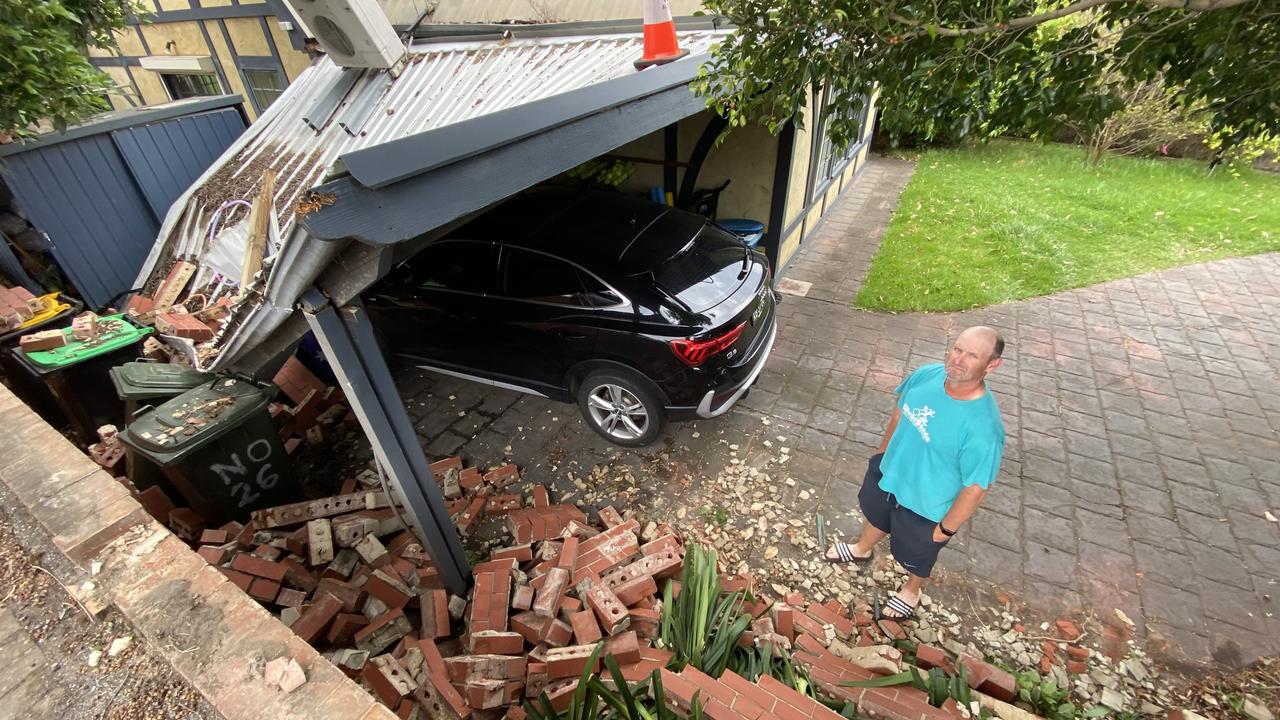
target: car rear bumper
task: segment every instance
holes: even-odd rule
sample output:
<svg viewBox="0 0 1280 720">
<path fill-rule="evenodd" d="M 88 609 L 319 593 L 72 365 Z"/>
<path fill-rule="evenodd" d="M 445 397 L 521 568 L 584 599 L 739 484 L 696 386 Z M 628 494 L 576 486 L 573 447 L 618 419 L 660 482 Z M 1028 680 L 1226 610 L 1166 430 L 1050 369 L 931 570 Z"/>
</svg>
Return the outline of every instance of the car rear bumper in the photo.
<svg viewBox="0 0 1280 720">
<path fill-rule="evenodd" d="M 726 388 L 708 390 L 695 410 L 697 416 L 703 418 L 714 418 L 728 411 L 750 388 L 764 367 L 776 339 L 777 331 L 777 322 L 772 322 L 769 331 L 769 335 L 750 372 L 744 380 L 737 384 Z"/>
</svg>

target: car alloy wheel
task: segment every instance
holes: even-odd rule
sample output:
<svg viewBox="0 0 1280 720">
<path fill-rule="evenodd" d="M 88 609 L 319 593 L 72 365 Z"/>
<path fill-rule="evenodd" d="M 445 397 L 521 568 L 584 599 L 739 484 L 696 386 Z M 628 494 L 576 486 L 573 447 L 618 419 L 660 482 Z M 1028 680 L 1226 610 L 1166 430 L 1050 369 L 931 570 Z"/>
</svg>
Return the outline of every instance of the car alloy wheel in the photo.
<svg viewBox="0 0 1280 720">
<path fill-rule="evenodd" d="M 624 441 L 634 441 L 644 436 L 649 427 L 650 419 L 643 402 L 627 388 L 611 383 L 606 383 L 597 386 L 588 394 L 587 407 L 593 421 L 606 435 Z"/>
</svg>

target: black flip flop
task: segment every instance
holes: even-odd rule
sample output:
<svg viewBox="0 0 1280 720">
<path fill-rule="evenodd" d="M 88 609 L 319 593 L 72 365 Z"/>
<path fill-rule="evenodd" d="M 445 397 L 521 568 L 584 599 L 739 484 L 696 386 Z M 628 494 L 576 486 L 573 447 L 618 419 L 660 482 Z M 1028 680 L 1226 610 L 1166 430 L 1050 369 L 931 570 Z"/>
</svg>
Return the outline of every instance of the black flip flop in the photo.
<svg viewBox="0 0 1280 720">
<path fill-rule="evenodd" d="M 834 564 L 855 563 L 862 564 L 870 562 L 874 556 L 874 550 L 868 556 L 862 557 L 854 555 L 853 550 L 853 546 L 841 542 L 837 542 L 832 545 L 837 553 L 837 558 L 831 558 L 826 556 L 825 549 L 822 558 L 826 561 Z"/>
<path fill-rule="evenodd" d="M 878 622 L 882 620 L 890 620 L 900 624 L 917 620 L 916 607 L 910 605 L 896 595 L 891 595 L 882 608 L 879 597 L 875 599 L 873 610 L 873 619 Z M 898 616 L 887 615 L 882 611 L 886 608 L 898 614 Z"/>
</svg>

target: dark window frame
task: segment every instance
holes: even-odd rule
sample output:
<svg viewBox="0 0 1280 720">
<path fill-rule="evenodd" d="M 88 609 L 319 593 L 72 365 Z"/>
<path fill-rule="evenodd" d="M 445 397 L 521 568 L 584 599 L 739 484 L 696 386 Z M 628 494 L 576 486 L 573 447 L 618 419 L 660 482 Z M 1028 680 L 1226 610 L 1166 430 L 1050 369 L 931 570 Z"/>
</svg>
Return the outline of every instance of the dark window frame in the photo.
<svg viewBox="0 0 1280 720">
<path fill-rule="evenodd" d="M 259 113 L 263 112 L 288 89 L 289 82 L 282 66 L 276 58 L 268 56 L 238 56 L 237 61 L 242 81 L 251 100 Z M 260 89 L 256 87 L 251 79 L 250 73 L 272 73 L 279 89 L 264 89 L 270 92 L 276 92 L 275 96 L 263 105 L 262 99 L 259 95 Z"/>
<path fill-rule="evenodd" d="M 214 97 L 226 94 L 216 73 L 190 73 L 160 72 L 161 80 L 171 100 L 175 101 L 195 97 Z M 198 84 L 204 86 L 197 89 L 213 92 L 193 92 L 185 95 L 185 88 L 180 87 L 180 83 L 189 83 L 192 90 L 196 90 Z"/>
<path fill-rule="evenodd" d="M 818 116 L 811 142 L 806 207 L 810 206 L 827 191 L 836 178 L 842 173 L 847 165 L 866 143 L 864 138 L 871 99 L 870 95 L 864 95 L 860 111 L 856 140 L 850 142 L 842 152 L 837 152 L 827 133 L 830 117 L 830 89 L 825 87 L 814 91 L 814 105 Z"/>
</svg>

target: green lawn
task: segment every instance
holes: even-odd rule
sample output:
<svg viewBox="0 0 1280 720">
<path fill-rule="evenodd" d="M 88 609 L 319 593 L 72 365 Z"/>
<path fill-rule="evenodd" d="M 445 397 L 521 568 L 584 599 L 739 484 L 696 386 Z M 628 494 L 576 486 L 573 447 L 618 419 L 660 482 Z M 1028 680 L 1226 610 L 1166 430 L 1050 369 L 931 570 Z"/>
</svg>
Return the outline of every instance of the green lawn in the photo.
<svg viewBox="0 0 1280 720">
<path fill-rule="evenodd" d="M 903 195 L 856 303 L 861 308 L 901 311 L 957 310 L 1031 297 L 1165 268 L 1280 249 L 1280 177 L 1246 170 L 1237 176 L 1223 168 L 1208 176 L 1204 162 L 1109 157 L 1099 169 L 1085 167 L 1081 148 L 998 140 L 982 146 L 925 151 Z"/>
</svg>

